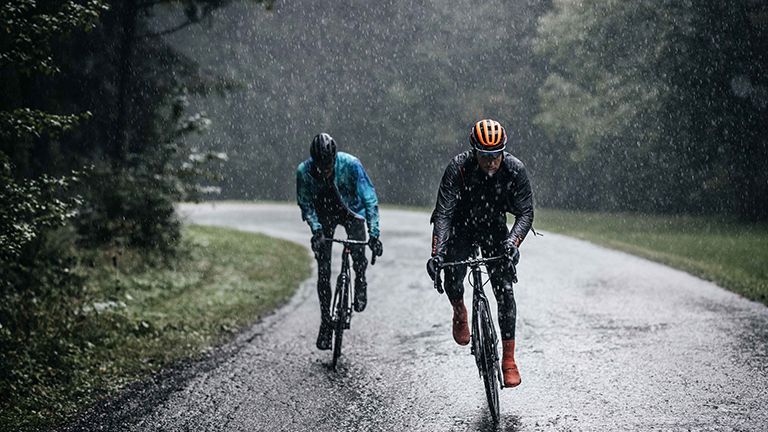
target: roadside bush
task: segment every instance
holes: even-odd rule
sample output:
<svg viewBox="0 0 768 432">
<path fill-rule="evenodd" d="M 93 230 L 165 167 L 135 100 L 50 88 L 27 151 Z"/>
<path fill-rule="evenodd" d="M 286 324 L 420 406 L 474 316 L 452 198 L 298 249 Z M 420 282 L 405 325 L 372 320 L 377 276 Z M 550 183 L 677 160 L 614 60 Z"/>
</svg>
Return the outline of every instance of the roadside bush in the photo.
<svg viewBox="0 0 768 432">
<path fill-rule="evenodd" d="M 23 392 L 33 392 L 39 383 L 68 378 L 57 372 L 57 367 L 68 352 L 78 348 L 69 343 L 73 310 L 68 306 L 80 293 L 82 279 L 73 271 L 74 257 L 74 234 L 66 225 L 79 202 L 78 198 L 60 199 L 59 194 L 77 178 L 73 176 L 57 178 L 43 177 L 37 180 L 18 180 L 12 177 L 12 166 L 0 152 L 0 218 L 0 347 L 0 389 L 0 406 L 5 407 L 11 395 Z"/>
<path fill-rule="evenodd" d="M 174 201 L 178 196 L 169 180 L 161 174 L 156 175 L 141 168 L 130 168 L 119 170 L 112 168 L 96 168 L 89 175 L 87 188 L 82 192 L 85 198 L 83 208 L 75 221 L 82 245 L 88 247 L 110 247 L 120 250 L 127 248 L 137 248 L 157 252 L 164 256 L 173 256 L 180 239 L 180 222 L 175 214 Z"/>
<path fill-rule="evenodd" d="M 82 301 L 82 277 L 73 271 L 75 262 L 71 251 L 74 244 L 72 230 L 62 229 L 39 237 L 25 245 L 15 264 L 6 275 L 0 310 L 0 344 L 3 348 L 0 352 L 0 387 L 11 390 L 0 392 L 0 406 L 6 407 L 8 397 L 24 394 L 36 401 L 41 407 L 46 405 L 45 394 L 34 395 L 38 387 L 49 386 L 53 382 L 71 379 L 67 372 L 71 368 L 61 367 L 71 353 L 80 349 L 73 341 L 74 326 L 77 320 L 77 309 L 72 307 Z"/>
</svg>

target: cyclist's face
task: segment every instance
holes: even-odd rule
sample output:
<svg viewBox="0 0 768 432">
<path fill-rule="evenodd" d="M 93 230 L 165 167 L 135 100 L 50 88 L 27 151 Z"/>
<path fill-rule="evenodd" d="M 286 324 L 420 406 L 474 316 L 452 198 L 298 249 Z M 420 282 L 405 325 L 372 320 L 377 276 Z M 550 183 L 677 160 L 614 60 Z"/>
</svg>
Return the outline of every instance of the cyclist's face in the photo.
<svg viewBox="0 0 768 432">
<path fill-rule="evenodd" d="M 320 166 L 319 167 L 318 165 L 317 170 L 323 178 L 328 179 L 332 177 L 334 172 L 334 165 L 332 164 L 326 167 Z"/>
<path fill-rule="evenodd" d="M 321 176 L 323 178 L 328 179 L 332 177 L 334 172 L 335 162 L 335 156 L 333 159 L 324 163 L 315 163 L 317 171 Z"/>
<path fill-rule="evenodd" d="M 324 177 L 327 179 L 332 177 L 334 172 L 334 168 L 332 164 L 330 167 L 326 168 L 321 171 Z"/>
<path fill-rule="evenodd" d="M 499 169 L 502 159 L 502 152 L 495 153 L 491 154 L 486 153 L 476 152 L 478 163 L 482 171 L 489 175 L 493 175 Z"/>
</svg>

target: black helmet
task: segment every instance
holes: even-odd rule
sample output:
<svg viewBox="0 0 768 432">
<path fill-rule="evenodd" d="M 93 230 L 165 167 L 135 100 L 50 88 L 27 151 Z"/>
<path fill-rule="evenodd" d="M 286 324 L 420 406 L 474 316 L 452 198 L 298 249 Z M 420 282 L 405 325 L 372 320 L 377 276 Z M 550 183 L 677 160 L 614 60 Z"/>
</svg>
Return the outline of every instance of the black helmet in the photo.
<svg viewBox="0 0 768 432">
<path fill-rule="evenodd" d="M 336 144 L 333 138 L 328 133 L 320 133 L 314 137 L 311 145 L 310 152 L 311 157 L 317 166 L 321 168 L 327 168 L 333 165 L 335 162 L 337 150 L 336 149 Z"/>
</svg>

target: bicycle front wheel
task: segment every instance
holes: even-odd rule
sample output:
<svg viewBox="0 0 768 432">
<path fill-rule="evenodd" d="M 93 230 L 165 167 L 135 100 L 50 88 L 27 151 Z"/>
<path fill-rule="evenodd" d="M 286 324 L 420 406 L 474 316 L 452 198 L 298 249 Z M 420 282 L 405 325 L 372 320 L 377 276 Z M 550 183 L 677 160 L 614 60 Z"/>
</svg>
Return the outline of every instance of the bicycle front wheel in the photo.
<svg viewBox="0 0 768 432">
<path fill-rule="evenodd" d="M 341 354 L 341 350 L 343 339 L 343 333 L 346 327 L 349 298 L 348 300 L 349 291 L 348 287 L 349 281 L 341 274 L 337 282 L 334 309 L 335 320 L 334 325 L 334 329 L 332 366 L 335 370 L 339 358 Z"/>
<path fill-rule="evenodd" d="M 493 323 L 486 303 L 480 303 L 478 310 L 479 324 L 477 328 L 479 332 L 478 345 L 480 357 L 478 360 L 478 365 L 481 377 L 483 379 L 485 390 L 490 412 L 494 423 L 499 423 L 499 400 L 497 380 L 499 366 L 497 349 L 494 334 Z"/>
</svg>

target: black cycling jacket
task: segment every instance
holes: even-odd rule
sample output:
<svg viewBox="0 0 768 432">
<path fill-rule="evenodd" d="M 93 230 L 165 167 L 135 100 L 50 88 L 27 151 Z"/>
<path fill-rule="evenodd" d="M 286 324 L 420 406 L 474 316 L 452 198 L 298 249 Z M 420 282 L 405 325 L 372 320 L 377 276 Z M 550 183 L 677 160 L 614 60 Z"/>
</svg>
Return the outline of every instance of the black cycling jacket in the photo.
<svg viewBox="0 0 768 432">
<path fill-rule="evenodd" d="M 515 214 L 515 222 L 507 238 L 513 238 L 517 246 L 522 242 L 531 228 L 534 216 L 531 187 L 523 162 L 504 151 L 503 160 L 498 171 L 492 176 L 486 175 L 480 168 L 473 151 L 469 150 L 454 157 L 445 170 L 438 192 L 436 205 L 431 217 L 433 225 L 433 233 L 432 256 L 439 254 L 445 256 L 447 242 L 454 231 L 464 228 L 475 231 L 506 223 L 506 213 Z"/>
</svg>

